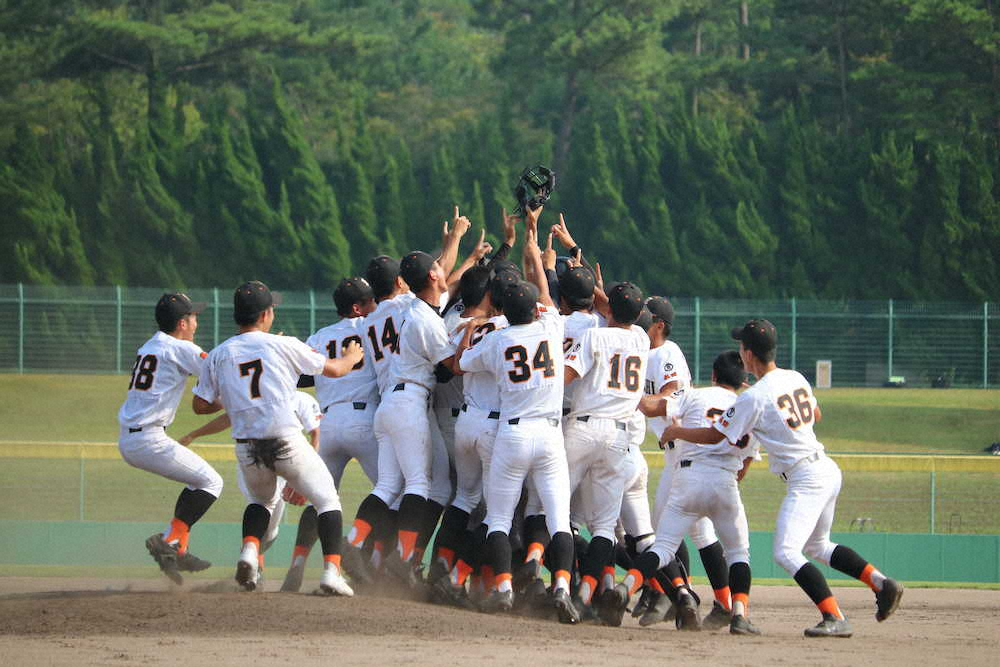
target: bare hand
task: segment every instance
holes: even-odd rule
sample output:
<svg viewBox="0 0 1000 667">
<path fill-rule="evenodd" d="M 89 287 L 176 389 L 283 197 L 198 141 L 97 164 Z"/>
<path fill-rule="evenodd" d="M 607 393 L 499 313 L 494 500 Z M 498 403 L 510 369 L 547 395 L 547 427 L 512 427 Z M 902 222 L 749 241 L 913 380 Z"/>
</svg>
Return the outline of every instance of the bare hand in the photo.
<svg viewBox="0 0 1000 667">
<path fill-rule="evenodd" d="M 356 365 L 362 361 L 364 357 L 364 351 L 362 345 L 355 340 L 352 340 L 343 351 L 342 357 L 348 359 L 351 363 L 352 367 Z"/>
<path fill-rule="evenodd" d="M 520 220 L 519 216 L 508 215 L 504 207 L 502 209 L 502 222 L 504 233 L 504 243 L 511 247 L 512 247 L 516 241 L 516 227 Z"/>
<path fill-rule="evenodd" d="M 552 227 L 552 231 L 557 237 L 562 245 L 569 250 L 577 246 L 569 231 L 562 213 L 559 214 L 560 222 Z"/>
<path fill-rule="evenodd" d="M 292 505 L 301 506 L 306 503 L 306 498 L 289 485 L 286 485 L 282 492 L 282 499 Z"/>
<path fill-rule="evenodd" d="M 178 439 L 178 443 L 186 447 L 190 447 L 190 446 L 194 439 L 190 434 L 187 434 Z"/>
<path fill-rule="evenodd" d="M 479 261 L 493 250 L 492 245 L 484 240 L 485 238 L 485 229 L 481 230 L 480 238 L 473 253 L 473 258 L 477 261 Z"/>
<path fill-rule="evenodd" d="M 603 291 L 604 291 L 604 281 L 601 270 L 600 264 L 596 261 L 594 266 L 595 274 L 595 281 L 596 287 Z"/>
<path fill-rule="evenodd" d="M 547 243 L 542 255 L 542 259 L 543 265 L 546 270 L 554 270 L 556 266 L 556 262 L 557 258 L 555 250 L 553 248 L 553 234 L 551 231 L 547 238 Z"/>
<path fill-rule="evenodd" d="M 537 231 L 538 221 L 543 210 L 544 206 L 540 206 L 532 211 L 530 208 L 525 213 L 525 220 L 526 226 L 529 231 L 533 230 L 537 237 Z"/>
</svg>

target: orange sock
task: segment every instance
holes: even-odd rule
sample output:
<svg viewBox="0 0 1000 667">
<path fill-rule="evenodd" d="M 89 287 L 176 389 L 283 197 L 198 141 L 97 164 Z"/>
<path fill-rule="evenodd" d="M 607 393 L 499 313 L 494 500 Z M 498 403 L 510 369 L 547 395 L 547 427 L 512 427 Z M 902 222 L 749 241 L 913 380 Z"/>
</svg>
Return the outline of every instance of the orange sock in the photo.
<svg viewBox="0 0 1000 667">
<path fill-rule="evenodd" d="M 718 589 L 714 589 L 715 599 L 722 605 L 724 609 L 729 610 L 731 609 L 731 596 L 729 586 Z"/>
<path fill-rule="evenodd" d="M 871 588 L 871 590 L 877 593 L 881 590 L 881 586 L 885 579 L 885 576 L 878 571 L 872 564 L 868 563 L 863 570 L 859 578 L 863 582 Z"/>
<path fill-rule="evenodd" d="M 602 578 L 602 584 L 604 588 L 609 590 L 615 587 L 615 575 L 616 571 L 614 566 L 609 566 L 603 567 Z"/>
<path fill-rule="evenodd" d="M 680 577 L 675 577 L 671 582 L 675 588 L 680 588 L 686 585 L 684 578 Z"/>
<path fill-rule="evenodd" d="M 540 562 L 544 554 L 544 546 L 540 543 L 534 542 L 528 545 L 525 561 L 535 560 Z"/>
<path fill-rule="evenodd" d="M 170 522 L 169 530 L 164 539 L 167 543 L 176 542 L 177 544 L 178 553 L 186 553 L 190 529 L 185 522 L 175 517 Z"/>
<path fill-rule="evenodd" d="M 832 595 L 816 604 L 817 606 L 822 613 L 826 614 L 830 614 L 839 619 L 843 619 L 844 617 L 834 596 Z"/>
<path fill-rule="evenodd" d="M 666 594 L 662 586 L 659 581 L 655 577 L 649 581 L 649 584 L 653 590 L 660 594 Z"/>
<path fill-rule="evenodd" d="M 341 554 L 324 554 L 324 564 L 331 563 L 337 567 L 338 573 L 341 569 Z"/>
<path fill-rule="evenodd" d="M 437 553 L 437 558 L 444 561 L 449 572 L 455 563 L 455 554 L 454 550 L 444 547 L 439 547 Z"/>
<path fill-rule="evenodd" d="M 644 580 L 642 573 L 636 569 L 629 569 L 623 581 L 623 583 L 628 589 L 630 597 L 643 585 Z"/>
<path fill-rule="evenodd" d="M 465 563 L 462 559 L 458 559 L 453 569 L 454 575 L 452 581 L 455 585 L 462 586 L 472 572 L 472 567 Z"/>
<path fill-rule="evenodd" d="M 307 558 L 310 552 L 310 548 L 305 546 L 300 545 L 296 545 L 293 550 L 293 561 L 300 557 Z"/>
<path fill-rule="evenodd" d="M 565 570 L 556 570 L 553 574 L 551 584 L 554 591 L 561 588 L 568 593 L 570 592 L 570 584 L 571 576 L 569 572 Z"/>
<path fill-rule="evenodd" d="M 260 540 L 256 537 L 251 536 L 243 537 L 243 542 L 242 542 L 244 546 L 249 543 L 253 543 L 257 548 L 259 554 L 260 549 Z"/>
<path fill-rule="evenodd" d="M 259 553 L 258 556 L 258 568 L 263 569 L 265 561 L 265 557 L 263 553 Z"/>
<path fill-rule="evenodd" d="M 398 534 L 399 550 L 400 555 L 403 561 L 409 561 L 413 555 L 415 550 L 415 546 L 418 535 L 418 531 L 400 530 Z"/>
<path fill-rule="evenodd" d="M 364 520 L 357 517 L 354 521 L 348 536 L 348 540 L 352 545 L 356 547 L 360 546 L 371 532 L 372 528 L 371 524 Z"/>
<path fill-rule="evenodd" d="M 584 575 L 581 579 L 580 585 L 578 591 L 578 595 L 585 604 L 590 604 L 594 593 L 596 591 L 597 583 L 595 578 L 589 575 Z"/>
<path fill-rule="evenodd" d="M 508 572 L 499 574 L 494 576 L 495 586 L 497 591 L 503 592 L 512 590 L 512 574 Z"/>
</svg>

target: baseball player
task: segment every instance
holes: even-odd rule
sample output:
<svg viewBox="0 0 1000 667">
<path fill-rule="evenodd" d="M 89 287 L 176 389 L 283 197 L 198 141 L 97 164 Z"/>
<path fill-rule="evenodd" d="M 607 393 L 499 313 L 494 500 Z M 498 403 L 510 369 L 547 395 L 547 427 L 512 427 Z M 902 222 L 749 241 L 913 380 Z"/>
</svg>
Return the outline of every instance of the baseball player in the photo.
<svg viewBox="0 0 1000 667">
<path fill-rule="evenodd" d="M 346 376 L 363 357 L 362 346 L 353 341 L 338 359 L 330 359 L 295 338 L 270 334 L 276 301 L 267 286 L 257 280 L 241 285 L 234 294 L 234 317 L 240 332 L 212 350 L 205 362 L 204 370 L 194 390 L 193 407 L 197 414 L 209 414 L 224 409 L 230 416 L 237 457 L 246 487 L 244 491 L 248 503 L 243 519 L 243 546 L 237 563 L 236 582 L 247 590 L 254 590 L 257 582 L 258 558 L 271 516 L 277 505 L 278 475 L 285 479 L 316 507 L 318 530 L 325 562 L 319 589 L 327 594 L 352 596 L 353 592 L 341 574 L 340 546 L 342 522 L 340 501 L 332 477 L 316 451 L 306 441 L 295 413 L 294 399 L 299 376 L 322 374 L 332 377 Z"/>
<path fill-rule="evenodd" d="M 699 446 L 676 440 L 675 446 L 681 454 L 666 503 L 656 528 L 656 540 L 653 546 L 641 554 L 624 582 L 615 588 L 611 607 L 621 615 L 628 600 L 644 579 L 652 577 L 662 565 L 671 562 L 692 524 L 700 517 L 709 517 L 722 536 L 726 560 L 729 564 L 728 588 L 732 593 L 732 605 L 713 608 L 711 630 L 728 625 L 732 634 L 753 635 L 760 631 L 748 621 L 748 598 L 751 579 L 749 563 L 749 532 L 745 513 L 737 486 L 754 456 L 753 449 L 731 447 L 726 443 Z M 737 390 L 744 384 L 745 372 L 738 353 L 731 351 L 720 354 L 713 363 L 712 387 L 680 389 L 665 400 L 665 416 L 693 429 L 715 424 L 735 400 Z M 677 598 L 677 628 L 695 630 L 700 627 L 696 605 L 687 585 L 681 584 Z"/>
<path fill-rule="evenodd" d="M 566 354 L 566 384 L 579 378 L 572 408 L 566 419 L 564 437 L 570 476 L 570 490 L 574 492 L 586 476 L 590 488 L 588 521 L 592 538 L 581 566 L 581 583 L 574 601 L 581 613 L 591 602 L 605 567 L 612 561 L 615 541 L 615 526 L 620 514 L 626 483 L 634 476 L 633 461 L 628 452 L 632 439 L 629 428 L 641 396 L 649 347 L 648 335 L 634 323 L 643 308 L 642 292 L 631 283 L 623 282 L 612 287 L 608 293 L 610 313 L 609 326 L 587 329 Z"/>
<path fill-rule="evenodd" d="M 757 383 L 740 395 L 714 426 L 698 428 L 668 427 L 662 437 L 706 444 L 727 441 L 739 447 L 745 435 L 752 434 L 769 454 L 769 468 L 787 484 L 787 493 L 779 510 L 774 540 L 774 559 L 791 575 L 819 609 L 823 618 L 816 626 L 804 630 L 808 637 L 851 637 L 852 631 L 821 571 L 806 558 L 815 559 L 864 582 L 876 593 L 876 621 L 884 621 L 898 608 L 904 586 L 883 574 L 850 548 L 830 542 L 830 532 L 842 479 L 841 471 L 834 461 L 825 455 L 823 446 L 814 435 L 814 424 L 821 419 L 821 412 L 808 381 L 797 371 L 778 368 L 774 361 L 777 337 L 773 324 L 763 319 L 754 319 L 732 330 L 733 339 L 740 341 L 740 355 L 747 370 L 757 377 Z"/>
<path fill-rule="evenodd" d="M 130 377 L 127 396 L 118 414 L 120 427 L 119 450 L 127 464 L 187 485 L 178 496 L 173 517 L 165 531 L 151 536 L 146 540 L 146 548 L 167 577 L 177 585 L 183 582 L 181 571 L 201 571 L 211 564 L 194 556 L 188 549 L 191 527 L 205 514 L 222 492 L 223 479 L 205 460 L 167 435 L 164 429 L 173 422 L 188 375 L 201 376 L 205 353 L 193 342 L 198 323 L 197 316 L 206 305 L 193 303 L 187 295 L 181 293 L 163 294 L 155 308 L 155 317 L 159 330 L 138 349 Z"/>
<path fill-rule="evenodd" d="M 579 616 L 570 599 L 570 571 L 573 555 L 573 540 L 569 530 L 569 479 L 560 421 L 565 361 L 560 353 L 564 332 L 562 318 L 556 313 L 549 294 L 537 241 L 538 209 L 527 212 L 527 237 L 524 257 L 539 285 L 522 282 L 506 288 L 503 297 L 503 311 L 509 323 L 507 328 L 493 332 L 471 347 L 471 337 L 466 338 L 456 354 L 456 362 L 461 371 L 469 373 L 488 371 L 498 380 L 500 391 L 500 420 L 487 482 L 487 559 L 494 571 L 494 589 L 483 609 L 488 612 L 509 611 L 513 605 L 510 543 L 508 534 L 525 479 L 530 476 L 543 505 L 550 534 L 549 558 L 553 601 L 561 622 L 578 623 Z"/>
</svg>

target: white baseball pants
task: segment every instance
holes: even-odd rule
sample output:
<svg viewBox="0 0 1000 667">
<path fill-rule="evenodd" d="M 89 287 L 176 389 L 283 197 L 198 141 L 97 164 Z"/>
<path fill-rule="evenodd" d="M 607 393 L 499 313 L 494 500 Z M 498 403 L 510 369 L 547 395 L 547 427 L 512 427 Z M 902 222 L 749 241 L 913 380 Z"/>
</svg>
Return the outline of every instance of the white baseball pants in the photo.
<svg viewBox="0 0 1000 667">
<path fill-rule="evenodd" d="M 268 508 L 270 513 L 268 527 L 261 541 L 262 548 L 266 547 L 278 537 L 280 525 L 287 507 L 287 503 L 281 497 L 287 482 L 284 478 L 278 477 L 275 487 L 274 497 L 266 503 L 259 503 Z M 238 487 L 245 498 L 250 498 L 250 491 L 244 475 L 242 466 L 236 465 Z"/>
<path fill-rule="evenodd" d="M 623 497 L 620 517 L 626 534 L 637 537 L 654 533 L 651 517 L 648 494 L 648 464 L 639 446 L 633 441 L 629 449 L 629 456 L 632 461 L 633 476 L 627 481 Z"/>
<path fill-rule="evenodd" d="M 353 403 L 338 403 L 329 405 L 321 423 L 319 453 L 339 489 L 345 468 L 352 458 L 357 460 L 368 479 L 374 484 L 378 478 L 378 443 L 374 435 L 374 420 L 377 404 L 367 403 L 363 409 L 356 409 Z"/>
<path fill-rule="evenodd" d="M 484 481 L 488 479 L 491 460 L 499 426 L 499 418 L 489 418 L 489 411 L 466 407 L 459 414 L 455 427 L 455 439 L 454 458 L 457 480 L 456 494 L 452 504 L 456 507 L 468 513 L 472 513 L 486 493 Z"/>
<path fill-rule="evenodd" d="M 834 518 L 836 501 L 842 484 L 842 474 L 836 462 L 821 453 L 797 463 L 786 475 L 787 491 L 779 510 L 773 545 L 775 561 L 790 574 L 794 575 L 807 561 L 806 556 L 827 564 L 837 545 L 830 541 L 830 532 Z"/>
<path fill-rule="evenodd" d="M 673 456 L 666 459 L 675 461 L 675 467 L 663 467 L 656 493 L 653 520 L 654 525 L 659 526 L 670 495 L 673 481 L 679 469 L 676 467 L 677 457 Z M 719 540 L 711 520 L 706 517 L 700 517 L 691 525 L 688 535 L 691 539 L 696 549 L 701 549 L 714 543 Z"/>
<path fill-rule="evenodd" d="M 248 502 L 264 506 L 273 516 L 276 512 L 281 487 L 277 476 L 282 477 L 297 491 L 305 496 L 319 514 L 329 511 L 341 510 L 341 503 L 332 476 L 317 452 L 312 447 L 300 431 L 282 437 L 288 448 L 286 458 L 276 460 L 274 470 L 253 463 L 250 452 L 250 443 L 236 443 L 236 455 L 245 488 L 243 492 Z"/>
<path fill-rule="evenodd" d="M 171 480 L 185 484 L 189 490 L 202 490 L 218 498 L 221 494 L 223 487 L 223 479 L 213 467 L 196 453 L 169 437 L 163 427 L 144 427 L 140 432 L 130 433 L 128 428 L 123 427 L 120 431 L 119 450 L 124 460 L 131 466 L 157 474 Z"/>
<path fill-rule="evenodd" d="M 634 463 L 628 453 L 630 438 L 628 431 L 619 427 L 624 423 L 609 419 L 591 417 L 587 422 L 572 418 L 566 425 L 564 435 L 571 491 L 576 491 L 585 480 L 590 488 L 589 498 L 585 497 L 582 501 L 590 507 L 582 512 L 587 518 L 591 534 L 595 537 L 604 537 L 613 542 L 615 538 L 614 529 L 621 511 L 626 482 L 634 476 Z"/>
</svg>

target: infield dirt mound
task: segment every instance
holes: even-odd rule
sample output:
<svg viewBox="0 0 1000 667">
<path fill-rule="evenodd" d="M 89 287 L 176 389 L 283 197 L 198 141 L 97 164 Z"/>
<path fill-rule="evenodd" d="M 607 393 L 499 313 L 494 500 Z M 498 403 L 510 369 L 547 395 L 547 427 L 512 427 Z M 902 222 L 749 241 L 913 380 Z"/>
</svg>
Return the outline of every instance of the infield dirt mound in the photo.
<svg viewBox="0 0 1000 667">
<path fill-rule="evenodd" d="M 264 664 L 313 665 L 559 665 L 732 664 L 777 665 L 995 665 L 1000 643 L 995 629 L 1000 621 L 1000 591 L 909 589 L 900 612 L 886 623 L 875 623 L 871 593 L 863 588 L 837 589 L 837 593 L 855 628 L 853 640 L 806 640 L 801 630 L 817 621 L 815 609 L 795 587 L 758 587 L 752 594 L 752 616 L 765 635 L 758 638 L 735 638 L 723 632 L 679 633 L 666 624 L 642 629 L 629 617 L 620 629 L 587 625 L 571 627 L 534 619 L 486 615 L 382 597 L 328 598 L 305 594 L 168 592 L 160 581 L 128 582 L 97 580 L 0 578 L 0 665 L 178 664 L 223 666 Z"/>
</svg>

